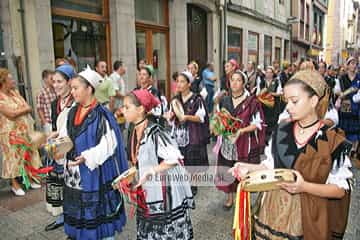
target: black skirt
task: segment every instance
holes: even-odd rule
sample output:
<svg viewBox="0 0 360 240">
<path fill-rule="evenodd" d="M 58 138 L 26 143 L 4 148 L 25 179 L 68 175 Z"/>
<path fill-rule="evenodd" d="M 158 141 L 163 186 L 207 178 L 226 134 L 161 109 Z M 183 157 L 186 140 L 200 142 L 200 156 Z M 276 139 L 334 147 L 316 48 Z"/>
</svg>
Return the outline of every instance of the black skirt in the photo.
<svg viewBox="0 0 360 240">
<path fill-rule="evenodd" d="M 179 148 L 181 152 L 184 157 L 184 163 L 185 167 L 190 173 L 203 172 L 207 170 L 209 165 L 207 150 L 207 149 L 206 145 L 192 145 L 190 144 L 185 147 L 181 147 Z"/>
</svg>

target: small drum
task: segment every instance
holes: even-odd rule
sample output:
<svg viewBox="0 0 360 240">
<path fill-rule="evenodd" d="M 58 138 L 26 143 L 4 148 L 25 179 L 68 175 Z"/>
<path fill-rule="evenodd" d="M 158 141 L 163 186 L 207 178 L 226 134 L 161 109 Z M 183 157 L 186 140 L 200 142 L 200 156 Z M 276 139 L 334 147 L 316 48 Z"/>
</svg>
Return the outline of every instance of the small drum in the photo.
<svg viewBox="0 0 360 240">
<path fill-rule="evenodd" d="M 136 177 L 137 171 L 136 167 L 132 167 L 130 168 L 124 172 L 119 176 L 112 182 L 112 187 L 115 189 L 119 188 L 118 187 L 118 183 L 126 179 L 128 183 L 132 183 Z"/>
<path fill-rule="evenodd" d="M 171 101 L 171 105 L 174 112 L 177 118 L 181 121 L 183 119 L 184 115 L 184 110 L 182 106 L 182 105 L 178 99 L 174 99 Z"/>
<path fill-rule="evenodd" d="M 68 152 L 73 148 L 73 144 L 71 140 L 67 135 L 66 137 L 62 137 L 54 139 L 51 139 L 45 146 L 45 151 L 50 155 L 48 156 L 62 155 L 66 154 Z"/>
<path fill-rule="evenodd" d="M 270 170 L 263 170 L 255 171 L 246 175 L 244 179 L 241 182 L 241 187 L 244 191 L 255 192 L 259 192 L 275 190 L 281 188 L 276 184 L 286 182 L 296 182 L 296 176 L 291 169 L 272 169 Z"/>
<path fill-rule="evenodd" d="M 59 174 L 54 172 L 50 172 L 46 179 L 46 202 L 50 204 L 54 207 L 57 207 L 62 206 L 63 200 L 63 191 L 64 179 L 62 174 Z"/>
<path fill-rule="evenodd" d="M 343 96 L 345 96 L 349 95 L 358 91 L 359 89 L 355 87 L 351 87 L 349 88 L 343 92 Z"/>
<path fill-rule="evenodd" d="M 34 131 L 29 133 L 29 137 L 31 142 L 31 145 L 36 148 L 39 148 L 42 144 L 46 143 L 46 135 L 43 133 L 38 131 Z"/>
</svg>

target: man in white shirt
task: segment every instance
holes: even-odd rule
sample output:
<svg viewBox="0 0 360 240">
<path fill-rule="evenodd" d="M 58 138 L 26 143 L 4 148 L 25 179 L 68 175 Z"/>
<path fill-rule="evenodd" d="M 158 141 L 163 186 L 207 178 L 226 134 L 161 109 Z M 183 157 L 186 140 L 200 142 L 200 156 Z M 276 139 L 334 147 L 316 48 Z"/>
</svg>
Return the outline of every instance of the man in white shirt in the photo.
<svg viewBox="0 0 360 240">
<path fill-rule="evenodd" d="M 123 115 L 121 107 L 123 106 L 123 100 L 126 93 L 125 84 L 123 77 L 126 73 L 126 69 L 122 61 L 116 60 L 113 65 L 113 72 L 109 77 L 112 83 L 113 87 L 115 91 L 115 100 L 114 104 L 115 116 L 120 127 L 122 131 L 123 130 L 125 129 L 125 119 Z"/>
<path fill-rule="evenodd" d="M 113 72 L 110 76 L 111 82 L 112 80 L 113 87 L 116 93 L 115 98 L 115 109 L 117 109 L 122 106 L 122 102 L 125 95 L 125 83 L 123 77 L 125 75 L 126 71 L 126 69 L 122 61 L 117 60 L 117 61 L 114 62 L 113 67 Z"/>
</svg>

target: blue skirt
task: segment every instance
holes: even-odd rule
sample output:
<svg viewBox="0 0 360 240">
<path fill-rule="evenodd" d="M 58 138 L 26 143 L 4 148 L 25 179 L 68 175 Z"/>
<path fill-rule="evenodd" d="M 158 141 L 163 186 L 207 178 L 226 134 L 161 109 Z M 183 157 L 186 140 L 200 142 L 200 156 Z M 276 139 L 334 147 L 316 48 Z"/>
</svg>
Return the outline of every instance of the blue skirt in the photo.
<svg viewBox="0 0 360 240">
<path fill-rule="evenodd" d="M 353 142 L 358 141 L 360 140 L 360 121 L 359 116 L 356 115 L 350 112 L 343 112 L 339 111 L 339 128 L 340 128 L 345 131 L 346 137 L 349 141 Z"/>
<path fill-rule="evenodd" d="M 64 188 L 64 205 L 63 205 L 65 225 L 64 224 L 65 233 L 70 237 L 76 239 L 96 240 L 114 236 L 116 232 L 121 232 L 126 222 L 124 203 L 119 192 L 112 190 L 110 183 L 102 187 L 100 191 L 86 192 L 66 186 Z"/>
</svg>

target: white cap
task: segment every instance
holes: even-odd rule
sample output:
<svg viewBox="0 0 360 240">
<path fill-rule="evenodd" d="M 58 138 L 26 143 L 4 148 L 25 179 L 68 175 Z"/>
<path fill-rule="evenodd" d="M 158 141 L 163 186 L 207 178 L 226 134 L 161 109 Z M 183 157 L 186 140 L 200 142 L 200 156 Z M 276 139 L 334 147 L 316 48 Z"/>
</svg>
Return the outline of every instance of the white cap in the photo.
<svg viewBox="0 0 360 240">
<path fill-rule="evenodd" d="M 78 74 L 79 75 L 89 82 L 91 86 L 92 86 L 96 89 L 103 81 L 104 80 L 102 76 L 98 73 L 95 71 L 91 69 L 89 65 L 87 65 L 86 69 Z"/>
<path fill-rule="evenodd" d="M 184 71 L 180 73 L 184 75 L 185 75 L 188 79 L 190 83 L 192 83 L 194 79 L 194 78 L 191 73 L 192 72 L 187 71 Z"/>
</svg>

